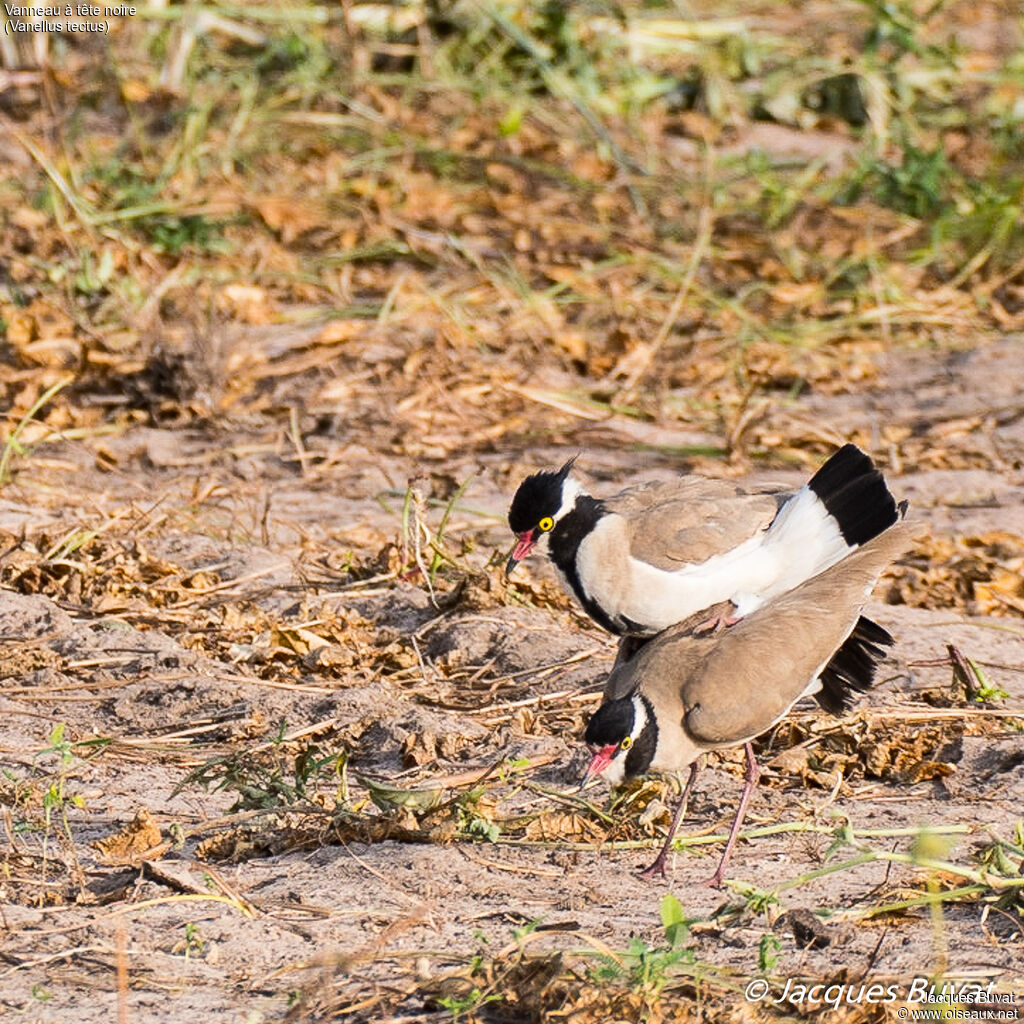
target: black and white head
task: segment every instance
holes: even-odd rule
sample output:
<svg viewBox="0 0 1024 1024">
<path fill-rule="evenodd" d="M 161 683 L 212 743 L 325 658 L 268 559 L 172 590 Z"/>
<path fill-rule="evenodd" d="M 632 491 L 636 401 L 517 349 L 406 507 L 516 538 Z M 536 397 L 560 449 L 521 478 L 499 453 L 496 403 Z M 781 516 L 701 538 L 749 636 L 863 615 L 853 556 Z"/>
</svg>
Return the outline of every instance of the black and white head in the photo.
<svg viewBox="0 0 1024 1024">
<path fill-rule="evenodd" d="M 593 756 L 581 782 L 581 789 L 593 777 L 602 774 L 613 784 L 646 773 L 655 757 L 658 739 L 658 727 L 652 705 L 642 694 L 635 694 L 603 703 L 589 720 L 584 739 L 592 751 Z"/>
<path fill-rule="evenodd" d="M 570 474 L 576 460 L 574 456 L 557 471 L 542 471 L 529 476 L 520 484 L 509 508 L 508 522 L 517 539 L 517 543 L 506 565 L 506 574 L 511 573 L 515 566 L 535 550 L 547 553 L 549 535 L 561 519 L 575 507 L 577 497 L 583 492 L 581 486 Z"/>
</svg>

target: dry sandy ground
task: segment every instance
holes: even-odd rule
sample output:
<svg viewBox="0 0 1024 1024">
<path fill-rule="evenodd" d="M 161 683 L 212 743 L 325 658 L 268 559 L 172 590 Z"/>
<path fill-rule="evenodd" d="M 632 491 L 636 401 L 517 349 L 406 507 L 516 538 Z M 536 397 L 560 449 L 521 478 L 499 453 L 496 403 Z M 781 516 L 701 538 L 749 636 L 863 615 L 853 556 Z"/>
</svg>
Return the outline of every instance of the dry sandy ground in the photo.
<svg viewBox="0 0 1024 1024">
<path fill-rule="evenodd" d="M 302 736 L 352 748 L 352 799 L 365 797 L 356 774 L 396 782 L 473 777 L 503 758 L 531 760 L 534 786 L 566 790 L 578 777 L 584 755 L 575 730 L 613 656 L 610 641 L 563 607 L 514 606 L 471 592 L 440 612 L 413 583 L 351 586 L 346 576 L 312 578 L 310 552 L 380 546 L 397 535 L 402 498 L 376 499 L 425 467 L 353 447 L 331 475 L 309 478 L 275 452 L 245 453 L 237 439 L 141 429 L 104 443 L 118 467 L 100 473 L 90 446 L 69 444 L 34 463 L 0 499 L 5 565 L 26 556 L 22 536 L 58 537 L 117 509 L 159 506 L 167 520 L 137 540 L 149 561 L 229 585 L 201 600 L 148 617 L 133 604 L 112 611 L 30 592 L 0 591 L 0 736 L 5 764 L 6 875 L 1 880 L 0 1002 L 5 1020 L 39 1021 L 248 1021 L 302 1019 L 366 999 L 343 1020 L 450 1020 L 423 992 L 478 950 L 491 956 L 513 941 L 513 930 L 538 919 L 548 931 L 530 950 L 586 947 L 579 932 L 621 951 L 632 938 L 662 943 L 659 902 L 670 890 L 695 924 L 690 947 L 701 962 L 735 972 L 736 992 L 716 998 L 722 1012 L 742 1006 L 745 980 L 760 975 L 757 949 L 782 910 L 832 910 L 828 947 L 802 949 L 784 923 L 772 976 L 899 982 L 940 969 L 1024 996 L 1021 921 L 1016 911 L 977 900 L 948 905 L 939 919 L 919 908 L 850 925 L 864 908 L 902 899 L 926 877 L 915 867 L 874 860 L 784 889 L 766 910 L 744 901 L 739 886 L 722 892 L 698 887 L 720 846 L 686 848 L 675 855 L 666 883 L 648 884 L 633 877 L 651 851 L 505 839 L 496 842 L 319 841 L 286 853 L 271 848 L 284 819 L 253 818 L 265 846 L 237 863 L 202 856 L 237 794 L 180 783 L 212 753 Z M 821 866 L 836 825 L 909 832 L 863 839 L 872 849 L 908 851 L 917 827 L 968 826 L 932 855 L 963 865 L 992 832 L 1008 840 L 1024 812 L 1024 739 L 1008 712 L 1024 713 L 1024 628 L 1019 617 L 985 618 L 878 602 L 870 613 L 899 637 L 892 669 L 837 736 L 872 734 L 911 737 L 917 727 L 956 733 L 964 722 L 985 729 L 931 751 L 952 773 L 936 778 L 855 775 L 835 794 L 784 759 L 786 735 L 776 735 L 747 826 L 804 822 L 822 829 L 759 836 L 739 847 L 729 878 L 765 890 Z M 836 437 L 899 424 L 920 436 L 923 448 L 953 437 L 981 455 L 964 467 L 892 474 L 892 483 L 936 537 L 1024 532 L 1024 371 L 1017 341 L 954 356 L 919 353 L 890 358 L 878 391 L 795 402 L 786 414 L 827 423 Z M 257 608 L 269 620 L 312 626 L 329 613 L 365 627 L 375 657 L 299 661 L 292 679 L 263 672 L 251 639 L 211 647 L 180 642 L 226 602 Z M 482 514 L 456 515 L 451 535 L 473 541 L 475 565 L 509 541 L 501 518 L 515 479 L 576 449 L 568 446 L 542 451 L 477 455 L 427 470 L 471 482 L 461 504 Z M 596 489 L 674 471 L 671 459 L 631 451 L 607 424 L 599 437 L 575 436 Z M 57 779 L 58 755 L 41 753 L 62 721 L 71 740 L 112 739 L 96 756 L 76 746 L 65 767 L 66 833 L 57 806 L 49 831 L 15 800 L 15 783 Z M 953 701 L 940 712 L 921 695 L 950 691 L 947 643 L 985 664 L 990 679 L 1010 695 L 992 710 Z M 721 832 L 739 792 L 738 765 L 722 760 L 703 774 L 683 833 Z M 123 830 L 140 808 L 147 808 L 170 846 L 144 863 L 116 864 L 93 844 Z M 492 779 L 498 818 L 517 810 L 566 811 L 554 798 Z M 414 634 L 419 658 L 384 673 L 379 653 L 390 645 L 404 652 Z M 410 773 L 408 747 L 428 731 L 437 749 Z M 819 741 L 835 723 L 808 709 L 796 717 Z M 542 596 L 548 569 L 538 565 L 523 575 Z M 799 484 L 802 472 L 768 476 Z"/>
</svg>

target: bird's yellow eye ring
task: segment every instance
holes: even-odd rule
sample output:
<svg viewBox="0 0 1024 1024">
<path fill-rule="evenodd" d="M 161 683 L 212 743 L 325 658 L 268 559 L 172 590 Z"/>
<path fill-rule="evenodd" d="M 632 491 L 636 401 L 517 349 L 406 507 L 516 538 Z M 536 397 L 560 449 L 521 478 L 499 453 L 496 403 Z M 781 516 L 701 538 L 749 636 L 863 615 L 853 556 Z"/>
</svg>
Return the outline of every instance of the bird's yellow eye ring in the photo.
<svg viewBox="0 0 1024 1024">
<path fill-rule="evenodd" d="M 548 532 L 553 529 L 554 521 L 552 517 L 546 516 L 539 521 L 538 526 L 542 532 Z"/>
<path fill-rule="evenodd" d="M 625 750 L 629 750 L 632 745 L 632 740 L 629 736 L 625 736 L 620 743 L 620 749 Z"/>
</svg>

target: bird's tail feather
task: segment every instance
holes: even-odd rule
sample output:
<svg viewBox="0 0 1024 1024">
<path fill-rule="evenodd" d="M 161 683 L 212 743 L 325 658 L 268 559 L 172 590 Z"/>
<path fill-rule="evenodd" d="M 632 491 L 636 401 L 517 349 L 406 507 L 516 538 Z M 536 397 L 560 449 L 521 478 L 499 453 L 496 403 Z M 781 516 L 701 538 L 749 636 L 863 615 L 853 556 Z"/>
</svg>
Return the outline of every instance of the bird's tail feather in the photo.
<svg viewBox="0 0 1024 1024">
<path fill-rule="evenodd" d="M 821 687 L 813 695 L 823 709 L 837 716 L 849 708 L 856 693 L 865 692 L 874 684 L 878 664 L 888 656 L 885 648 L 893 646 L 894 640 L 890 632 L 862 615 L 852 631 L 819 675 Z"/>
<path fill-rule="evenodd" d="M 862 545 L 877 536 L 896 522 L 899 517 L 896 502 L 889 490 L 881 473 L 875 466 L 870 457 L 853 444 L 847 444 L 832 456 L 814 475 L 807 486 L 819 499 L 838 526 L 844 540 L 850 547 Z"/>
</svg>

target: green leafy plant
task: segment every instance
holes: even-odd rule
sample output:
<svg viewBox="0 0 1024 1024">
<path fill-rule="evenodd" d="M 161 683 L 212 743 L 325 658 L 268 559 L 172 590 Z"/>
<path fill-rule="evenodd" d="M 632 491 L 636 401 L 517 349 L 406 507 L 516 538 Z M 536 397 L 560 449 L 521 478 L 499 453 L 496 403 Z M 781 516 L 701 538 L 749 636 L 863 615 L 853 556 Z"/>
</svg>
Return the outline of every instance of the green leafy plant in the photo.
<svg viewBox="0 0 1024 1024">
<path fill-rule="evenodd" d="M 689 922 L 678 899 L 672 893 L 667 893 L 662 899 L 660 907 L 660 916 L 664 931 L 667 944 L 673 948 L 681 946 L 689 936 Z"/>
<path fill-rule="evenodd" d="M 449 1011 L 452 1021 L 457 1021 L 488 1003 L 500 1001 L 502 997 L 497 993 L 484 991 L 477 987 L 473 987 L 464 996 L 447 996 L 441 997 L 436 1001 L 440 1006 Z"/>
<path fill-rule="evenodd" d="M 201 215 L 178 215 L 169 214 L 138 219 L 136 227 L 147 235 L 154 249 L 159 252 L 176 255 L 188 250 L 210 253 L 223 253 L 229 250 L 229 245 L 223 236 L 224 225 Z"/>
<path fill-rule="evenodd" d="M 877 159 L 871 166 L 869 175 L 873 178 L 872 191 L 882 205 L 919 219 L 934 217 L 948 209 L 952 202 L 951 187 L 957 176 L 949 164 L 941 148 L 925 149 L 906 142 L 902 148 L 902 158 L 899 164 Z"/>
<path fill-rule="evenodd" d="M 81 797 L 67 794 L 67 770 L 74 760 L 73 743 L 65 738 L 65 723 L 58 723 L 51 731 L 48 737 L 49 746 L 38 753 L 37 758 L 50 754 L 57 754 L 59 761 L 59 767 L 56 776 L 50 784 L 44 795 L 43 804 L 46 814 L 47 827 L 49 827 L 51 815 L 54 811 L 59 811 L 64 818 L 67 804 L 81 808 L 85 805 Z"/>
<path fill-rule="evenodd" d="M 979 703 L 984 703 L 1006 699 L 1009 695 L 1005 690 L 991 683 L 984 671 L 978 663 L 964 654 L 956 646 L 949 644 L 947 649 L 953 669 L 954 685 L 963 687 L 967 699 Z"/>
<path fill-rule="evenodd" d="M 607 956 L 601 957 L 601 965 L 592 971 L 592 979 L 601 985 L 615 980 L 626 981 L 631 988 L 641 993 L 649 1004 L 653 1002 L 682 965 L 691 966 L 696 962 L 693 952 L 682 945 L 689 936 L 689 922 L 677 898 L 670 893 L 663 897 L 660 907 L 660 914 L 665 936 L 665 945 L 652 947 L 639 938 L 632 939 L 617 961 Z"/>
<path fill-rule="evenodd" d="M 184 938 L 184 955 L 187 960 L 191 956 L 201 956 L 204 952 L 206 944 L 202 936 L 198 925 L 193 922 L 187 922 L 184 926 L 185 937 Z"/>
<path fill-rule="evenodd" d="M 740 883 L 733 886 L 744 899 L 747 909 L 751 912 L 759 915 L 765 912 L 769 907 L 778 905 L 779 901 L 774 890 L 763 890 L 751 885 Z"/>
<path fill-rule="evenodd" d="M 1013 835 L 1010 840 L 1004 840 L 992 835 L 989 842 L 982 845 L 975 853 L 976 859 L 981 866 L 1003 877 L 1018 877 L 1024 874 L 1024 820 L 1019 820 L 1015 826 Z"/>
<path fill-rule="evenodd" d="M 762 936 L 758 949 L 758 967 L 762 975 L 771 972 L 776 966 L 778 962 L 781 943 L 777 935 L 769 931 Z"/>
<path fill-rule="evenodd" d="M 73 750 L 74 744 L 65 737 L 65 723 L 59 723 L 52 728 L 48 738 L 49 746 L 38 753 L 34 760 L 53 754 L 57 755 L 58 761 L 57 769 L 42 795 L 42 806 L 44 819 L 42 851 L 43 869 L 44 877 L 49 850 L 49 843 L 55 815 L 59 818 L 64 833 L 70 840 L 71 834 L 67 815 L 69 807 L 84 808 L 84 801 L 79 795 L 69 793 L 67 785 L 70 767 L 75 759 Z"/>
<path fill-rule="evenodd" d="M 210 759 L 189 772 L 174 789 L 175 794 L 194 784 L 214 792 L 225 790 L 237 793 L 239 798 L 232 807 L 232 811 L 294 806 L 307 800 L 319 784 L 332 783 L 340 777 L 344 780 L 345 751 L 323 752 L 318 745 L 303 746 L 289 758 L 280 735 L 269 750 L 242 751 Z"/>
<path fill-rule="evenodd" d="M 486 787 L 478 786 L 457 797 L 456 804 L 459 810 L 461 831 L 469 837 L 483 839 L 492 843 L 497 841 L 501 833 L 500 827 L 491 819 L 489 815 L 481 812 L 481 801 L 486 793 Z"/>
</svg>

